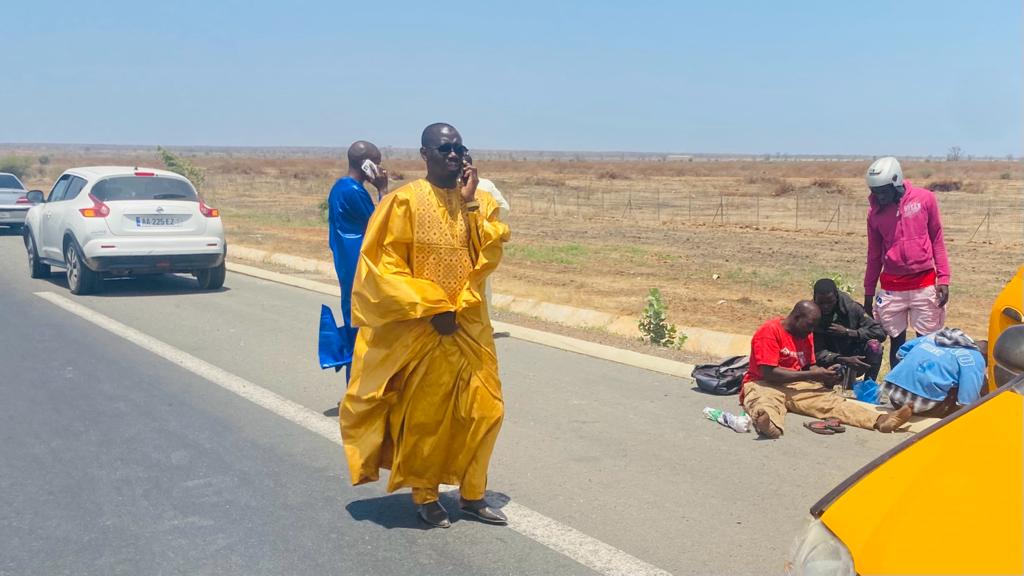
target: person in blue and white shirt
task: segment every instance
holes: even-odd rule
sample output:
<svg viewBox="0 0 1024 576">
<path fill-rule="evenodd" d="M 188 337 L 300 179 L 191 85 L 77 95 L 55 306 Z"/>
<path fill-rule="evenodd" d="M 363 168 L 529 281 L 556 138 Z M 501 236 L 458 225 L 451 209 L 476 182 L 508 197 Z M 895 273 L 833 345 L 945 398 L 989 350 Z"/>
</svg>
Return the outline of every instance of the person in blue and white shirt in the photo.
<svg viewBox="0 0 1024 576">
<path fill-rule="evenodd" d="M 942 416 L 961 406 L 969 405 L 977 401 L 981 396 L 985 381 L 986 358 L 981 351 L 988 347 L 984 341 L 975 342 L 958 329 L 944 329 L 935 333 L 917 338 L 903 345 L 898 352 L 901 361 L 886 375 L 881 391 L 888 393 L 891 405 L 896 408 L 906 405 L 910 406 L 915 415 Z"/>
</svg>

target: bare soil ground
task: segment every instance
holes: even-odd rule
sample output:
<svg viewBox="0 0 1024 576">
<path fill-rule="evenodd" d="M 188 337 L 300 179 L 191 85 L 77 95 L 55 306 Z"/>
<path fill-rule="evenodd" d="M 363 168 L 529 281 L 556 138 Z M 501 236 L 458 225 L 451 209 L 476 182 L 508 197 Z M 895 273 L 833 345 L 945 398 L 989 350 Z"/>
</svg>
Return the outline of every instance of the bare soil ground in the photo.
<svg viewBox="0 0 1024 576">
<path fill-rule="evenodd" d="M 665 297 L 671 322 L 747 334 L 769 316 L 785 313 L 796 300 L 810 296 L 810 286 L 818 277 L 840 274 L 860 300 L 866 244 L 864 225 L 867 192 L 862 183 L 865 162 L 787 161 L 628 161 L 624 162 L 548 161 L 477 161 L 482 175 L 494 179 L 512 203 L 513 240 L 494 281 L 497 292 L 619 313 L 640 315 L 649 288 L 658 287 Z M 906 175 L 917 184 L 954 188 L 939 193 L 953 273 L 948 324 L 979 334 L 985 331 L 991 301 L 1024 259 L 1024 172 L 1020 163 L 1005 161 L 907 162 Z M 325 260 L 330 259 L 321 205 L 343 166 L 339 158 L 264 154 L 185 153 L 208 174 L 202 193 L 208 202 L 222 210 L 229 242 Z M 48 163 L 34 166 L 26 178 L 28 186 L 47 190 L 62 170 L 70 166 L 109 163 L 160 166 L 155 152 L 55 152 L 48 154 Z M 385 166 L 405 179 L 392 181 L 392 189 L 423 174 L 420 161 L 385 159 Z"/>
</svg>

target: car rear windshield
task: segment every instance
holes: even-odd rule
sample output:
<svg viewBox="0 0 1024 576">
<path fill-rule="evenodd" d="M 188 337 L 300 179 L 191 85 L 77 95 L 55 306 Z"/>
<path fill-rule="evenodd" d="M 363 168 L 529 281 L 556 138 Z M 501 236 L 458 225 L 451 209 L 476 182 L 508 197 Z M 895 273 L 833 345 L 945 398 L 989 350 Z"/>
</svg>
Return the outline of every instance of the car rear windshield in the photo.
<svg viewBox="0 0 1024 576">
<path fill-rule="evenodd" d="M 162 200 L 175 200 L 198 201 L 195 191 L 189 183 L 175 178 L 152 176 L 128 176 L 109 178 L 98 182 L 92 189 L 91 193 L 101 201 Z"/>
<path fill-rule="evenodd" d="M 22 190 L 24 189 L 21 183 L 14 176 L 6 174 L 0 174 L 0 188 L 7 189 L 13 189 Z"/>
</svg>

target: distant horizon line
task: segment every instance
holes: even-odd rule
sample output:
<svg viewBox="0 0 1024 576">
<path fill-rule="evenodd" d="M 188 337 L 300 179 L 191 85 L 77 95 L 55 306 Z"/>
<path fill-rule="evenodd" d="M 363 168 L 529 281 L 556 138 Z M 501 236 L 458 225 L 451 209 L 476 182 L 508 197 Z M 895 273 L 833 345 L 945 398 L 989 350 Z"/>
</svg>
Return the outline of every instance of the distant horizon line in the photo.
<svg viewBox="0 0 1024 576">
<path fill-rule="evenodd" d="M 751 159 L 805 159 L 822 160 L 826 159 L 859 160 L 873 159 L 887 155 L 893 155 L 905 160 L 947 160 L 947 154 L 876 154 L 854 153 L 793 153 L 783 152 L 763 153 L 729 152 L 632 151 L 626 150 L 576 150 L 473 148 L 473 152 L 479 156 L 523 154 L 567 158 L 578 156 L 608 159 L 630 157 L 635 158 L 662 158 L 676 160 L 685 160 L 689 158 L 718 159 L 728 158 Z M 45 142 L 0 142 L 0 149 L 24 147 L 35 149 L 57 148 L 74 149 L 88 149 L 92 148 L 133 151 L 156 150 L 157 146 L 180 151 L 215 152 L 255 151 L 276 152 L 319 152 L 344 153 L 348 147 L 319 145 L 299 146 L 277 145 L 213 145 L 141 144 L 79 143 Z M 965 154 L 961 160 L 1004 161 L 1014 161 L 1023 158 L 1011 153 L 1003 155 L 977 155 Z M 412 148 L 383 145 L 378 147 L 383 151 L 410 154 L 418 153 L 419 148 Z"/>
</svg>

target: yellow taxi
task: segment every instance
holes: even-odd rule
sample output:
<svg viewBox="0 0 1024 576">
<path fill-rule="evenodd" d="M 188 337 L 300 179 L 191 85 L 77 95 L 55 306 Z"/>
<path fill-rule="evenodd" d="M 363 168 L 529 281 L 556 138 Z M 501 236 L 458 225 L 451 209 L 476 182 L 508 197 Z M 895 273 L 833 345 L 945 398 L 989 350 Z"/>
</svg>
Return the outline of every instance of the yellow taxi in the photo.
<svg viewBox="0 0 1024 576">
<path fill-rule="evenodd" d="M 981 400 L 950 415 L 920 434 L 913 436 L 853 474 L 811 508 L 812 522 L 797 542 L 785 571 L 794 576 L 854 576 L 912 574 L 960 574 L 983 575 L 1024 574 L 1024 413 L 1024 265 L 995 301 L 990 319 L 987 393 Z"/>
</svg>

